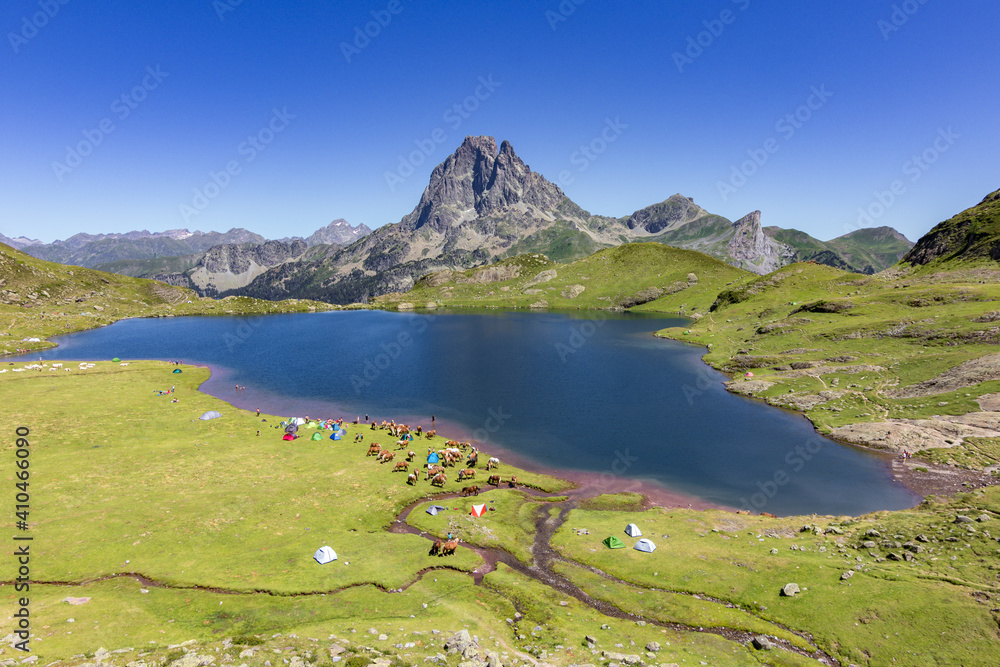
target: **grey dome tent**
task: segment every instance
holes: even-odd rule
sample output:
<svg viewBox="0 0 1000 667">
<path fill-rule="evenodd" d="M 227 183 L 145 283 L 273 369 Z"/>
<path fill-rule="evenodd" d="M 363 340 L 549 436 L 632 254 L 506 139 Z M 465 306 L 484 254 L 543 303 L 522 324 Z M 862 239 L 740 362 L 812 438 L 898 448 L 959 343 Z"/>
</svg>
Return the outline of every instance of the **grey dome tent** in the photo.
<svg viewBox="0 0 1000 667">
<path fill-rule="evenodd" d="M 649 553 L 653 552 L 656 548 L 655 544 L 647 538 L 639 539 L 633 548 L 640 551 Z"/>
<path fill-rule="evenodd" d="M 298 428 L 298 426 L 294 424 L 289 424 L 284 429 L 286 433 L 288 433 L 293 434 L 297 432 Z"/>
<path fill-rule="evenodd" d="M 444 511 L 448 508 L 442 506 L 432 505 L 425 511 L 431 515 L 435 515 L 442 511 Z"/>
<path fill-rule="evenodd" d="M 222 416 L 220 412 L 214 410 L 208 411 L 201 415 L 200 420 L 210 420 L 218 418 Z"/>
<path fill-rule="evenodd" d="M 328 563 L 337 559 L 337 553 L 329 546 L 323 546 L 315 552 L 313 558 L 320 564 Z"/>
<path fill-rule="evenodd" d="M 640 537 L 643 535 L 637 525 L 633 523 L 629 523 L 625 529 L 626 534 L 632 537 Z"/>
</svg>

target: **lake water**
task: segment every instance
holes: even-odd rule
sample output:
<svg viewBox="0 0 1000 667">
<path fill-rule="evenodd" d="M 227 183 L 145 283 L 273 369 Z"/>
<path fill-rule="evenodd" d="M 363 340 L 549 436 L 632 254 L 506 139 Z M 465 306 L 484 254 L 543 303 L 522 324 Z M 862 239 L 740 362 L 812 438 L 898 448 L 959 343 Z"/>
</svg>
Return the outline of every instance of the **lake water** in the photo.
<svg viewBox="0 0 1000 667">
<path fill-rule="evenodd" d="M 202 389 L 242 407 L 282 415 L 385 419 L 429 427 L 432 414 L 441 434 L 483 442 L 483 449 L 502 451 L 536 467 L 585 471 L 592 482 L 618 491 L 640 480 L 648 488 L 661 487 L 715 504 L 775 513 L 854 514 L 913 506 L 920 498 L 891 479 L 884 457 L 819 438 L 806 418 L 727 393 L 721 383 L 727 378 L 702 364 L 703 348 L 653 338 L 652 331 L 685 321 L 632 314 L 606 314 L 516 313 L 437 313 L 429 315 L 363 311 L 247 318 L 211 317 L 129 320 L 104 328 L 58 338 L 59 348 L 42 354 L 45 359 L 168 359 L 213 366 L 214 376 Z"/>
</svg>

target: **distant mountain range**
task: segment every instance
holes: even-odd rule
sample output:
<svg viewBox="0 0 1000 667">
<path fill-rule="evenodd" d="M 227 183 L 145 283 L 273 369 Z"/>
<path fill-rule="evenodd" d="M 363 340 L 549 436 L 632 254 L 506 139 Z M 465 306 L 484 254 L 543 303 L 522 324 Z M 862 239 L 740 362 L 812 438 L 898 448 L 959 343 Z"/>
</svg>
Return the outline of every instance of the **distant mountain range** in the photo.
<svg viewBox="0 0 1000 667">
<path fill-rule="evenodd" d="M 237 294 L 271 299 L 310 298 L 336 303 L 363 302 L 374 296 L 409 289 L 419 277 L 437 270 L 466 268 L 525 253 L 541 253 L 556 261 L 573 261 L 603 248 L 638 241 L 653 241 L 700 252 L 762 275 L 794 261 L 810 260 L 861 273 L 874 273 L 894 264 L 914 245 L 892 228 L 863 229 L 824 243 L 801 231 L 761 226 L 761 212 L 755 211 L 734 222 L 698 207 L 691 198 L 678 194 L 621 218 L 593 215 L 569 199 L 560 188 L 527 166 L 506 140 L 498 146 L 493 136 L 469 137 L 431 173 L 429 183 L 414 210 L 399 222 L 372 229 L 337 220 L 308 237 L 269 241 L 242 228 L 221 234 L 174 230 L 161 233 L 137 232 L 103 235 L 78 234 L 65 241 L 43 244 L 22 238 L 1 240 L 40 258 L 161 280 L 191 287 L 210 297 Z"/>
</svg>

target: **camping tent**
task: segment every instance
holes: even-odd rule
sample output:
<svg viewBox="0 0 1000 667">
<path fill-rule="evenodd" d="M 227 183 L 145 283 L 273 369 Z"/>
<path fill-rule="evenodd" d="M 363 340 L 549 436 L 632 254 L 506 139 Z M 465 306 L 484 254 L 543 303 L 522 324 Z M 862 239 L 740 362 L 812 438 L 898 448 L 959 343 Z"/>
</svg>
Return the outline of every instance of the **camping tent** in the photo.
<svg viewBox="0 0 1000 667">
<path fill-rule="evenodd" d="M 200 420 L 209 420 L 219 418 L 222 416 L 220 412 L 212 410 L 213 411 L 208 411 L 201 415 Z"/>
<path fill-rule="evenodd" d="M 610 536 L 603 541 L 603 544 L 609 548 L 614 549 L 618 549 L 626 547 L 621 540 L 614 536 Z"/>
<path fill-rule="evenodd" d="M 632 537 L 640 537 L 643 535 L 637 525 L 633 523 L 629 523 L 625 529 L 626 534 Z"/>
<path fill-rule="evenodd" d="M 182 370 L 180 369 L 176 369 L 172 371 L 174 372 L 172 373 L 177 374 L 182 373 Z"/>
<path fill-rule="evenodd" d="M 119 362 L 122 360 L 118 357 L 115 357 L 111 360 L 114 362 Z"/>
<path fill-rule="evenodd" d="M 282 438 L 283 440 L 287 441 L 291 441 L 295 439 L 294 435 L 290 433 L 285 433 Z"/>
<path fill-rule="evenodd" d="M 329 546 L 323 546 L 315 552 L 313 558 L 320 564 L 324 564 L 332 561 L 337 560 L 337 553 Z"/>
<path fill-rule="evenodd" d="M 429 464 L 439 464 L 439 455 L 435 452 L 432 451 L 429 455 L 428 453 L 427 462 Z"/>
<path fill-rule="evenodd" d="M 332 440 L 338 441 L 342 439 L 342 433 L 340 432 L 334 432 L 330 437 L 331 441 Z"/>
<path fill-rule="evenodd" d="M 306 424 L 307 428 L 312 428 L 314 429 L 319 427 L 319 423 L 315 421 L 311 421 Z"/>
<path fill-rule="evenodd" d="M 288 424 L 285 428 L 285 432 L 288 433 L 292 434 L 297 432 L 298 428 L 298 426 L 294 424 Z"/>
<path fill-rule="evenodd" d="M 633 548 L 643 552 L 647 552 L 649 553 L 653 552 L 656 548 L 655 544 L 647 538 L 639 539 Z"/>
<path fill-rule="evenodd" d="M 432 505 L 425 511 L 431 515 L 435 515 L 442 511 L 444 511 L 448 508 L 442 506 Z"/>
<path fill-rule="evenodd" d="M 470 514 L 475 517 L 481 517 L 485 513 L 487 505 L 483 504 L 473 504 Z"/>
<path fill-rule="evenodd" d="M 335 423 L 334 422 L 332 429 L 334 431 L 339 431 L 341 427 L 340 426 L 339 424 Z"/>
<path fill-rule="evenodd" d="M 317 432 L 312 435 L 311 440 L 316 441 L 322 440 L 323 439 L 323 435 L 321 433 Z"/>
<path fill-rule="evenodd" d="M 304 425 L 306 422 L 306 420 L 302 418 L 294 418 L 290 420 L 290 423 L 297 425 Z"/>
</svg>

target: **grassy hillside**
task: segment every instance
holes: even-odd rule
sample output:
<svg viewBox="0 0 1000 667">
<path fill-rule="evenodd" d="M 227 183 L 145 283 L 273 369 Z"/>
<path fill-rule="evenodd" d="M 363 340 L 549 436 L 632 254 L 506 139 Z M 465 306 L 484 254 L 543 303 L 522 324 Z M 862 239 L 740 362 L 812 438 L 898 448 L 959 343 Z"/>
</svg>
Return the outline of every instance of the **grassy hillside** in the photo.
<svg viewBox="0 0 1000 667">
<path fill-rule="evenodd" d="M 926 234 L 903 259 L 905 263 L 915 265 L 943 265 L 956 262 L 980 262 L 1000 259 L 1000 189 L 984 197 L 982 202 L 937 225 Z"/>
<path fill-rule="evenodd" d="M 0 245 L 0 354 L 13 354 L 19 349 L 35 350 L 50 347 L 46 337 L 102 326 L 124 318 L 216 314 L 256 314 L 326 310 L 335 307 L 324 303 L 293 300 L 282 302 L 270 302 L 240 297 L 218 301 L 199 297 L 191 290 L 142 279 L 41 260 L 4 245 Z"/>
<path fill-rule="evenodd" d="M 556 263 L 541 255 L 524 255 L 504 260 L 489 266 L 459 272 L 445 271 L 423 276 L 408 293 L 385 295 L 374 300 L 374 306 L 390 308 L 435 305 L 462 307 L 550 308 L 563 309 L 625 308 L 646 304 L 653 310 L 690 313 L 707 310 L 720 290 L 733 281 L 747 280 L 753 275 L 697 252 L 674 248 L 655 243 L 634 243 L 601 250 L 585 258 L 565 264 Z"/>
<path fill-rule="evenodd" d="M 95 270 L 120 274 L 135 277 L 141 277 L 159 275 L 171 273 L 182 273 L 196 266 L 204 253 L 170 257 L 159 257 L 148 259 L 128 259 L 96 265 Z"/>
</svg>

